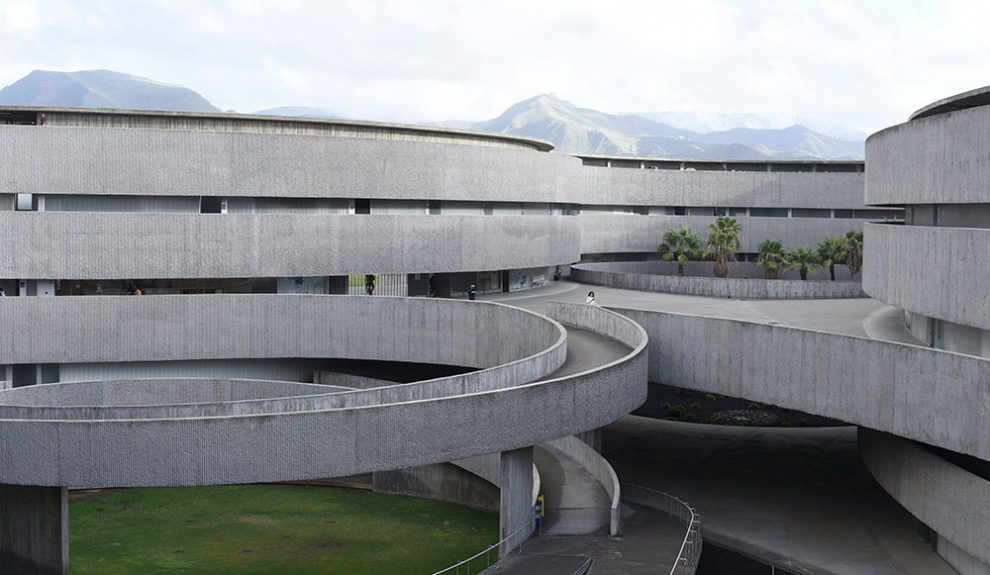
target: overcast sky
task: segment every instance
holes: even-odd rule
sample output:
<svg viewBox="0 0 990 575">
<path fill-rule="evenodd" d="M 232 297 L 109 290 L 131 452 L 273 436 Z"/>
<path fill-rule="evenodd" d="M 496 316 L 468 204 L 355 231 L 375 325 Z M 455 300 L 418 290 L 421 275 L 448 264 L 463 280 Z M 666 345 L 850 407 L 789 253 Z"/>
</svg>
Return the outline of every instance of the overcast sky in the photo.
<svg viewBox="0 0 990 575">
<path fill-rule="evenodd" d="M 786 123 L 799 118 L 823 128 L 869 132 L 904 121 L 912 111 L 932 101 L 990 83 L 990 1 L 753 0 L 700 0 L 621 2 L 545 0 L 341 0 L 313 1 L 291 0 L 0 0 L 0 86 L 11 84 L 34 69 L 59 70 L 110 69 L 192 88 L 221 108 L 247 112 L 282 105 L 318 106 L 347 118 L 407 122 L 455 119 L 481 120 L 495 117 L 514 102 L 550 91 L 578 105 L 613 113 L 644 111 L 752 112 Z"/>
</svg>

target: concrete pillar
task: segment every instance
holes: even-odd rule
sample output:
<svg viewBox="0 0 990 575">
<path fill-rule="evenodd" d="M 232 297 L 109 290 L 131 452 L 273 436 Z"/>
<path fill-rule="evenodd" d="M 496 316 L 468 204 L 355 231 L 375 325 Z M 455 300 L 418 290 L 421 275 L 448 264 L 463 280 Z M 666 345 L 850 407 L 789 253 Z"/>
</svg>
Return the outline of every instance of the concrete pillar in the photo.
<svg viewBox="0 0 990 575">
<path fill-rule="evenodd" d="M 67 487 L 14 486 L 0 484 L 0 573 L 15 573 L 25 575 L 69 574 L 69 549 Z"/>
<path fill-rule="evenodd" d="M 523 528 L 520 532 L 503 542 L 499 549 L 499 557 L 504 557 L 516 548 L 532 534 L 534 529 L 533 490 L 533 447 L 519 449 L 500 453 L 500 540 L 505 539 L 518 529 Z"/>
</svg>

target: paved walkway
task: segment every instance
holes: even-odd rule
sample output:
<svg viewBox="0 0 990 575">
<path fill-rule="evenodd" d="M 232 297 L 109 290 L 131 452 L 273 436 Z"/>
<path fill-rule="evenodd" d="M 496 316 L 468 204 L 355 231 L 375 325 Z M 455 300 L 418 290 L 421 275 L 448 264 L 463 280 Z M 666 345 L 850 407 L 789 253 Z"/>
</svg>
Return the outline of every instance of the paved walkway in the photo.
<svg viewBox="0 0 990 575">
<path fill-rule="evenodd" d="M 524 543 L 520 553 L 514 554 L 483 573 L 487 575 L 495 573 L 509 575 L 571 575 L 589 558 L 593 558 L 592 572 L 596 575 L 655 575 L 669 572 L 684 537 L 684 527 L 679 522 L 660 512 L 636 505 L 623 505 L 623 517 L 625 531 L 622 537 L 612 538 L 605 536 L 536 536 Z"/>
<path fill-rule="evenodd" d="M 785 429 L 720 427 L 679 423 L 628 416 L 605 429 L 604 452 L 622 480 L 673 493 L 691 502 L 702 514 L 705 539 L 746 554 L 767 559 L 795 573 L 877 575 L 948 575 L 955 573 L 921 539 L 914 530 L 911 517 L 874 482 L 859 460 L 854 428 Z M 560 281 L 538 290 L 484 297 L 539 312 L 547 301 L 583 302 L 588 291 L 594 291 L 601 306 L 686 313 L 802 328 L 919 345 L 904 327 L 900 310 L 868 298 L 840 300 L 734 300 L 634 291 Z M 535 538 L 521 557 L 535 554 L 544 546 L 559 555 L 596 556 L 595 573 L 601 573 L 603 552 L 591 540 L 609 541 L 624 553 L 642 552 L 629 544 L 637 529 L 630 524 L 623 539 L 591 538 L 559 538 L 555 546 Z M 536 565 L 520 558 L 503 566 Z M 635 573 L 629 565 L 614 572 Z M 533 573 L 555 573 L 551 569 Z"/>
<path fill-rule="evenodd" d="M 796 573 L 850 575 L 949 575 L 955 573 L 915 533 L 910 515 L 896 504 L 869 475 L 860 461 L 854 427 L 798 429 L 757 428 L 699 425 L 628 416 L 605 428 L 602 450 L 622 480 L 675 494 L 695 506 L 701 514 L 705 540 L 752 556 L 769 559 L 779 566 Z"/>
</svg>

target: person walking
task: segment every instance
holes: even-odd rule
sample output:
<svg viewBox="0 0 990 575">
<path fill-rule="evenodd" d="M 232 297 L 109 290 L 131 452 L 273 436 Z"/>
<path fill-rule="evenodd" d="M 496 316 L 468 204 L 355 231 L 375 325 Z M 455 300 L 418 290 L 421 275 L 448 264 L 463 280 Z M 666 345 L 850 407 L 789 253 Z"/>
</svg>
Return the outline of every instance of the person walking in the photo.
<svg viewBox="0 0 990 575">
<path fill-rule="evenodd" d="M 586 304 L 594 306 L 598 305 L 596 301 L 595 295 L 593 291 L 589 291 L 588 295 L 586 298 Z"/>
<path fill-rule="evenodd" d="M 367 295 L 373 295 L 375 287 L 375 276 L 372 274 L 366 274 L 365 279 L 365 287 Z"/>
<path fill-rule="evenodd" d="M 437 297 L 437 281 L 435 275 L 430 275 L 429 280 L 429 298 L 433 298 Z"/>
<path fill-rule="evenodd" d="M 473 284 L 471 284 L 468 289 L 467 293 L 468 297 L 468 299 L 472 301 L 476 299 L 476 286 Z"/>
</svg>

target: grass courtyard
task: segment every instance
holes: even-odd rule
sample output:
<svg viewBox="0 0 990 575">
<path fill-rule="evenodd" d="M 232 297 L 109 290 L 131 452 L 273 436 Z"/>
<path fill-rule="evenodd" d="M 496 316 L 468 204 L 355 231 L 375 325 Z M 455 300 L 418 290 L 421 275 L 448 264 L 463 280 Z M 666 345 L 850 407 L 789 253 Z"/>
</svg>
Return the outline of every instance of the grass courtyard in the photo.
<svg viewBox="0 0 990 575">
<path fill-rule="evenodd" d="M 498 515 L 440 502 L 361 491 L 293 485 L 242 485 L 234 486 L 108 490 L 70 494 L 70 546 L 72 574 L 238 573 L 345 574 L 397 573 L 428 574 L 469 556 L 498 540 Z"/>
</svg>

